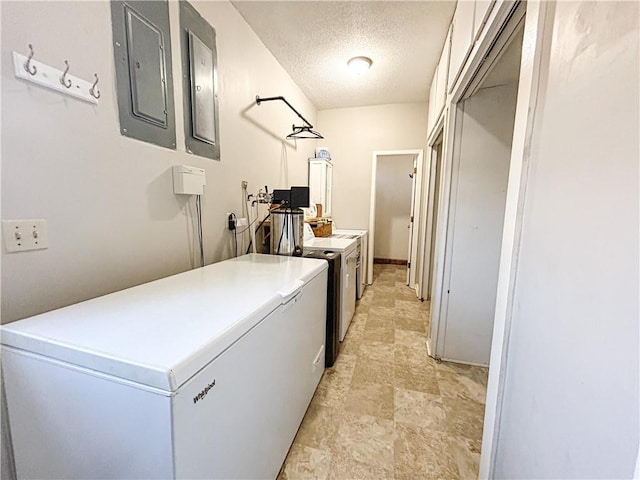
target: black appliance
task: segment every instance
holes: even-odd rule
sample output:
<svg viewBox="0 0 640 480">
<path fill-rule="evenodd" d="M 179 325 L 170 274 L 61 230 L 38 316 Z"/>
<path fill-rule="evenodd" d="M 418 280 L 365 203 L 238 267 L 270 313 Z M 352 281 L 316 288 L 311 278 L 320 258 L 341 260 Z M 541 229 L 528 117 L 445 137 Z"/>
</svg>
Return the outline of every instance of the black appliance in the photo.
<svg viewBox="0 0 640 480">
<path fill-rule="evenodd" d="M 310 206 L 309 197 L 310 199 L 309 187 L 303 186 L 292 186 L 290 189 L 290 198 L 291 208 L 307 208 Z"/>
<path fill-rule="evenodd" d="M 309 191 L 309 187 L 303 186 L 292 186 L 289 190 L 277 189 L 273 191 L 273 196 L 272 203 L 294 209 L 309 207 L 309 200 L 310 196 Z"/>
<path fill-rule="evenodd" d="M 291 190 L 275 189 L 273 192 L 273 197 L 272 202 L 273 204 L 289 206 L 291 202 Z"/>
<path fill-rule="evenodd" d="M 332 367 L 338 355 L 340 346 L 339 337 L 340 320 L 341 310 L 340 306 L 341 286 L 341 255 L 339 252 L 325 251 L 311 251 L 304 254 L 304 257 L 310 258 L 325 259 L 328 263 L 327 305 L 326 312 L 326 334 L 325 357 L 325 367 Z"/>
</svg>

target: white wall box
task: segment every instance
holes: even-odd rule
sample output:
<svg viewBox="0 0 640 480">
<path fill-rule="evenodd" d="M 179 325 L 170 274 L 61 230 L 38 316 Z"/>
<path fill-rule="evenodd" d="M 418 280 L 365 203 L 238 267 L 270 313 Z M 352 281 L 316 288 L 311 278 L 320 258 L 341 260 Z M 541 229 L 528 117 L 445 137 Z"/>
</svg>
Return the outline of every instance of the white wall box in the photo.
<svg viewBox="0 0 640 480">
<path fill-rule="evenodd" d="M 172 166 L 174 191 L 175 194 L 200 195 L 204 195 L 204 187 L 206 184 L 206 179 L 205 170 L 200 168 L 183 165 Z"/>
<path fill-rule="evenodd" d="M 321 204 L 323 208 L 323 216 L 331 216 L 332 206 L 332 176 L 333 166 L 330 159 L 309 158 L 309 192 L 311 204 Z"/>
<path fill-rule="evenodd" d="M 120 129 L 123 135 L 165 147 L 175 149 L 176 145 L 173 85 L 168 2 L 159 0 L 138 1 L 134 0 L 123 1 L 115 0 L 111 2 L 111 9 Z"/>
<path fill-rule="evenodd" d="M 475 3 L 472 1 L 458 1 L 452 26 L 451 39 L 451 47 L 447 91 L 451 93 L 463 66 L 471 50 L 473 43 L 473 36 Z"/>
<path fill-rule="evenodd" d="M 276 478 L 324 369 L 327 263 L 321 260 L 265 255 L 246 255 L 2 326 L 2 359 L 17 478 Z"/>
<path fill-rule="evenodd" d="M 217 83 L 217 58 L 215 29 L 186 1 L 180 1 L 180 34 L 183 80 L 183 102 L 185 138 L 185 144 L 187 152 L 213 159 L 220 159 Z"/>
</svg>

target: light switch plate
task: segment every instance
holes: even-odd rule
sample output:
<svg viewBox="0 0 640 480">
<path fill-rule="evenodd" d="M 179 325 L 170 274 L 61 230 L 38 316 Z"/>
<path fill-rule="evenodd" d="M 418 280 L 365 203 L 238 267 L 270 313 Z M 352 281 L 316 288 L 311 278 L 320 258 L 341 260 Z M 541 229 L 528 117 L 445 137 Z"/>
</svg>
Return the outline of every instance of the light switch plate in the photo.
<svg viewBox="0 0 640 480">
<path fill-rule="evenodd" d="M 46 220 L 42 219 L 29 219 L 25 220 L 3 220 L 3 237 L 5 248 L 8 253 L 44 249 L 48 249 L 48 238 Z"/>
</svg>

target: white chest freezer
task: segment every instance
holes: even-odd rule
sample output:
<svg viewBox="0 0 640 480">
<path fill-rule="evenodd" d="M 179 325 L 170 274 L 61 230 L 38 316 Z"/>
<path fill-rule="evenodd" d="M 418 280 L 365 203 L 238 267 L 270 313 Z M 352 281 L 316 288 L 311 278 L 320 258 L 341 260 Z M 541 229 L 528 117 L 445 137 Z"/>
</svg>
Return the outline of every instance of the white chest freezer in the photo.
<svg viewBox="0 0 640 480">
<path fill-rule="evenodd" d="M 275 478 L 291 444 L 324 369 L 326 286 L 326 261 L 263 255 L 248 255 L 153 282 L 2 326 L 2 360 L 10 425 L 18 478 L 61 479 Z"/>
</svg>

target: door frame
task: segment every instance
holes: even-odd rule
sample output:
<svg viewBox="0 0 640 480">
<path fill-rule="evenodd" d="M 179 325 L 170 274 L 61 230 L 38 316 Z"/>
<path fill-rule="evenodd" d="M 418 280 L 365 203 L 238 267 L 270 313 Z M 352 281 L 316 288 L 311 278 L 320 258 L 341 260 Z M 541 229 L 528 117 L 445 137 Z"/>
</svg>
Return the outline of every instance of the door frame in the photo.
<svg viewBox="0 0 640 480">
<path fill-rule="evenodd" d="M 444 131 L 442 125 L 442 121 L 440 121 L 433 138 L 429 143 L 429 157 L 428 162 L 425 162 L 425 169 L 428 169 L 428 174 L 425 174 L 425 183 L 428 187 L 425 191 L 424 202 L 425 208 L 423 212 L 423 220 L 425 244 L 425 252 L 431 253 L 423 255 L 423 260 L 419 274 L 422 280 L 420 298 L 424 300 L 431 300 L 429 284 L 433 282 L 433 272 L 431 271 L 436 258 L 434 242 L 434 252 L 431 252 L 431 245 L 435 240 L 437 221 L 437 215 L 436 206 L 439 199 L 435 196 L 440 190 L 440 185 L 436 185 L 437 179 L 442 177 L 438 175 L 438 168 L 442 168 L 442 158 L 443 150 L 442 146 L 444 139 Z"/>
<path fill-rule="evenodd" d="M 414 180 L 416 185 L 411 201 L 414 202 L 418 211 L 414 213 L 414 220 L 420 218 L 420 201 L 415 202 L 415 199 L 420 199 L 422 189 L 423 149 L 412 149 L 410 150 L 385 150 L 373 151 L 372 156 L 371 181 L 370 213 L 369 224 L 368 255 L 367 262 L 368 266 L 367 277 L 367 284 L 373 283 L 373 270 L 375 226 L 376 194 L 376 182 L 378 157 L 400 155 L 416 155 L 417 172 Z M 415 228 L 415 220 L 410 241 L 412 246 L 411 251 L 411 257 L 407 260 L 410 262 L 416 258 L 418 246 L 418 234 L 419 228 Z M 410 283 L 415 289 L 415 268 L 410 268 Z"/>
<path fill-rule="evenodd" d="M 509 337 L 514 307 L 514 294 L 517 277 L 527 180 L 529 175 L 533 130 L 536 114 L 541 73 L 546 67 L 544 60 L 546 16 L 548 7 L 545 1 L 529 0 L 526 5 L 526 13 L 516 113 L 514 128 L 501 252 L 493 333 L 484 423 L 483 444 L 480 465 L 480 478 L 490 478 L 494 477 L 497 446 L 499 440 L 501 415 L 508 358 Z"/>
<path fill-rule="evenodd" d="M 528 0 L 525 5 L 526 11 L 522 54 L 506 201 L 493 331 L 479 472 L 479 479 L 494 478 L 496 456 L 500 435 L 500 422 L 504 395 L 505 379 L 509 358 L 509 338 L 514 307 L 514 294 L 517 278 L 523 216 L 532 145 L 532 136 L 542 72 L 546 67 L 544 63 L 544 51 L 548 46 L 545 39 L 547 6 L 543 0 Z M 460 124 L 458 120 L 458 104 L 463 98 L 485 58 L 520 2 L 495 2 L 481 34 L 477 39 L 455 85 L 447 97 L 442 121 L 444 126 L 442 182 L 441 186 L 438 225 L 436 229 L 435 270 L 431 307 L 431 322 L 438 322 L 443 290 L 445 255 L 451 186 L 451 168 L 456 146 L 455 127 Z M 433 141 L 436 135 L 435 126 L 428 140 Z"/>
<path fill-rule="evenodd" d="M 432 330 L 435 334 L 431 336 L 430 353 L 439 359 L 446 334 L 446 328 L 441 328 L 447 315 L 448 303 L 447 295 L 452 264 L 451 249 L 453 242 L 453 220 L 456 215 L 456 206 L 457 183 L 456 170 L 460 153 L 460 141 L 462 130 L 463 102 L 477 85 L 479 72 L 486 67 L 486 60 L 496 45 L 503 39 L 503 35 L 510 35 L 514 30 L 514 14 L 525 15 L 527 5 L 523 2 L 503 2 L 495 6 L 490 15 L 487 29 L 475 45 L 456 83 L 447 99 L 444 120 L 443 158 L 438 225 L 436 231 L 436 268 L 432 288 L 431 314 Z M 513 148 L 509 168 L 514 161 Z M 502 249 L 499 263 L 503 262 Z M 515 122 L 519 121 L 517 110 Z M 519 95 L 517 102 L 521 101 Z M 510 26 L 512 31 L 508 32 Z"/>
<path fill-rule="evenodd" d="M 423 252 L 419 275 L 421 279 L 419 297 L 424 300 L 427 296 L 430 281 L 432 289 L 430 299 L 433 304 L 433 291 L 436 283 L 439 258 L 439 245 L 437 240 L 439 219 L 442 197 L 444 178 L 443 172 L 444 166 L 444 150 L 446 130 L 444 126 L 448 109 L 442 109 L 428 138 L 428 162 L 425 162 L 425 183 L 427 187 L 425 193 L 426 206 L 423 210 L 421 221 L 423 232 Z M 433 356 L 433 334 L 437 334 L 439 326 L 438 318 L 432 317 L 430 321 L 430 332 L 427 332 L 426 344 L 428 356 Z M 437 177 L 436 170 L 440 166 L 439 186 L 435 184 Z M 436 145 L 440 146 L 440 155 L 438 155 Z M 436 192 L 438 192 L 438 201 L 436 210 Z M 430 251 L 433 241 L 433 252 Z M 426 280 L 424 274 L 428 274 Z"/>
</svg>

